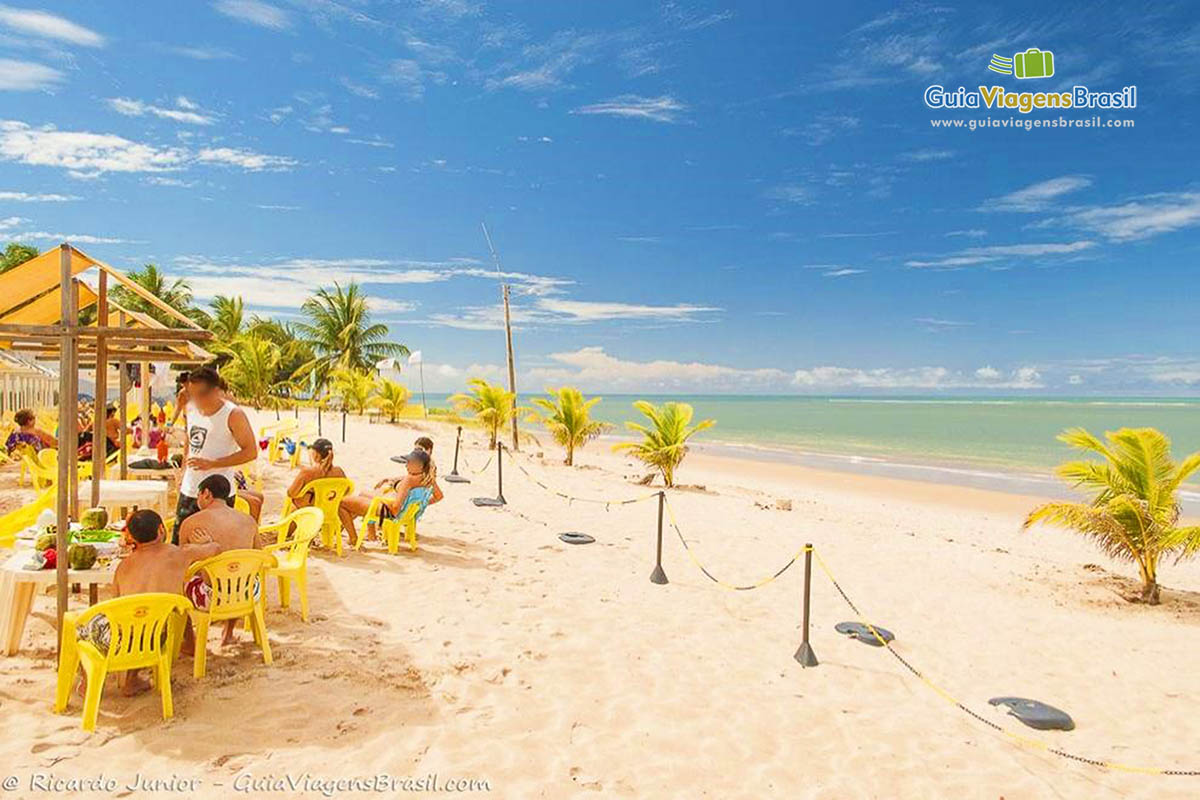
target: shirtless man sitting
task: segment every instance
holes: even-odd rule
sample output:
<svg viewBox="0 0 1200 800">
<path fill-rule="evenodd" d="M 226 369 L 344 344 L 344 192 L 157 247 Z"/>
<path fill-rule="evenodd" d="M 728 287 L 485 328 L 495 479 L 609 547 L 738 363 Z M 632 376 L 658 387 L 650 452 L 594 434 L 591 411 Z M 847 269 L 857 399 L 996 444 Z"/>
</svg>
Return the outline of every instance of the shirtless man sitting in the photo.
<svg viewBox="0 0 1200 800">
<path fill-rule="evenodd" d="M 127 521 L 125 531 L 126 542 L 132 545 L 132 552 L 121 561 L 114 574 L 113 589 L 116 596 L 153 592 L 182 594 L 185 573 L 191 564 L 220 553 L 220 545 L 203 541 L 198 537 L 189 545 L 181 547 L 168 542 L 165 527 L 159 514 L 152 510 L 144 509 L 133 512 Z M 105 651 L 112 640 L 107 618 L 101 615 L 92 619 L 81 633 L 82 638 Z M 137 671 L 128 671 L 120 688 L 127 696 L 149 689 L 149 683 L 140 677 Z"/>
<path fill-rule="evenodd" d="M 184 519 L 179 529 L 179 542 L 185 546 L 192 542 L 210 541 L 219 546 L 218 552 L 239 549 L 255 549 L 258 526 L 251 516 L 232 508 L 232 486 L 224 475 L 213 474 L 200 481 L 196 501 L 200 510 Z M 207 609 L 212 590 L 202 574 L 191 577 L 184 588 L 184 593 L 198 609 Z M 227 620 L 221 643 L 222 647 L 232 641 L 236 620 Z M 183 651 L 190 654 L 194 649 L 194 638 L 190 624 L 185 632 Z"/>
</svg>

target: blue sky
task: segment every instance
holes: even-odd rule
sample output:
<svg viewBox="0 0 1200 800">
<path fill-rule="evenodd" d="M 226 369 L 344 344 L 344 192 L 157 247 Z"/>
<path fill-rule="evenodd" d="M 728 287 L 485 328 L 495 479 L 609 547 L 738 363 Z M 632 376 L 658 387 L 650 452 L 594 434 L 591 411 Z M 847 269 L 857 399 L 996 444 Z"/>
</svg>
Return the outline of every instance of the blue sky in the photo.
<svg viewBox="0 0 1200 800">
<path fill-rule="evenodd" d="M 237 293 L 263 314 L 291 315 L 313 287 L 357 278 L 398 340 L 424 351 L 430 388 L 455 389 L 471 374 L 500 378 L 503 352 L 496 278 L 479 222 L 486 220 L 513 288 L 520 386 L 533 390 L 567 381 L 598 391 L 1121 393 L 1193 394 L 1200 385 L 1200 321 L 1194 275 L 1200 240 L 1199 132 L 1200 8 L 1184 3 L 1131 11 L 1128 4 L 840 5 L 693 2 L 487 3 L 468 0 L 217 0 L 213 2 L 0 5 L 0 237 L 51 247 L 63 238 L 121 268 L 151 261 L 190 280 L 200 297 Z M 933 129 L 931 119 L 1025 118 L 1011 110 L 933 111 L 922 100 L 930 84 L 1032 91 L 1139 89 L 1137 109 L 1029 114 L 1028 118 L 1133 119 L 1132 129 Z M 987 71 L 988 59 L 1032 47 L 1055 52 L 1055 77 L 1023 81 Z"/>
</svg>

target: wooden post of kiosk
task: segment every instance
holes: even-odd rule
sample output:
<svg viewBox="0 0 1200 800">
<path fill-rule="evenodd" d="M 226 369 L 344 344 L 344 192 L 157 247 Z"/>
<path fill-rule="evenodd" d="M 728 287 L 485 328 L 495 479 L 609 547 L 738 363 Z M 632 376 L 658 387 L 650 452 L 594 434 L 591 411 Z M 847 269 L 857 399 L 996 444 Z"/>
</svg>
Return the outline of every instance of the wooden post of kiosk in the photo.
<svg viewBox="0 0 1200 800">
<path fill-rule="evenodd" d="M 142 362 L 140 366 L 142 384 L 140 396 L 140 412 L 141 424 L 144 435 L 148 437 L 148 432 L 150 428 L 151 402 L 152 395 L 150 384 L 150 362 Z"/>
<path fill-rule="evenodd" d="M 118 407 L 118 414 L 121 422 L 124 426 L 127 420 L 129 383 L 128 374 L 128 361 L 123 358 L 118 361 L 119 376 L 118 381 L 119 394 Z M 122 446 L 119 456 L 119 478 L 125 481 L 128 477 L 128 450 Z M 118 316 L 119 326 L 124 328 L 127 323 L 125 312 L 121 311 Z M 143 435 L 148 438 L 148 431 Z"/>
<path fill-rule="evenodd" d="M 61 650 L 62 622 L 68 605 L 67 542 L 71 517 L 70 508 L 69 477 L 72 464 L 68 454 L 73 448 L 72 440 L 77 418 L 77 404 L 71 400 L 71 371 L 75 363 L 75 334 L 71 331 L 72 301 L 70 290 L 72 280 L 70 247 L 64 243 L 60 255 L 60 325 L 62 332 L 60 343 L 59 408 L 59 424 L 58 429 L 60 448 L 58 463 L 56 517 L 57 540 L 56 583 L 56 611 Z"/>
<path fill-rule="evenodd" d="M 97 335 L 95 366 L 95 398 L 92 431 L 92 477 L 89 502 L 91 508 L 100 505 L 100 481 L 104 478 L 107 455 L 107 336 Z M 101 329 L 108 326 L 107 272 L 100 271 L 98 289 L 97 324 Z"/>
<path fill-rule="evenodd" d="M 72 357 L 69 370 L 71 382 L 71 387 L 67 402 L 72 411 L 72 423 L 70 427 L 70 435 L 65 442 L 70 467 L 68 480 L 71 516 L 77 515 L 79 506 L 78 481 L 78 421 L 79 371 L 79 337 L 77 333 L 73 333 Z M 79 291 L 79 283 L 72 280 L 68 288 L 70 306 L 68 324 L 73 331 L 78 328 Z M 64 440 L 60 438 L 60 458 Z"/>
</svg>

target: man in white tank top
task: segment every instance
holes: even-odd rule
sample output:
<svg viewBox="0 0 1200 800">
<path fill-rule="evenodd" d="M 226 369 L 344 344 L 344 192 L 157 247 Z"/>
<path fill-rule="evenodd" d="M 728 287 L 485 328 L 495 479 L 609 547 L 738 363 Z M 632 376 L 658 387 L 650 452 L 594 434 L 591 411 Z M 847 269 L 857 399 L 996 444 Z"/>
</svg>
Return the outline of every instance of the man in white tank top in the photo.
<svg viewBox="0 0 1200 800">
<path fill-rule="evenodd" d="M 251 425 L 244 411 L 223 396 L 219 374 L 211 367 L 201 367 L 189 373 L 187 387 L 189 400 L 186 416 L 187 452 L 177 507 L 173 538 L 177 540 L 179 527 L 183 520 L 198 511 L 197 498 L 200 482 L 210 475 L 222 475 L 233 484 L 236 467 L 254 461 L 257 456 L 257 446 Z"/>
</svg>

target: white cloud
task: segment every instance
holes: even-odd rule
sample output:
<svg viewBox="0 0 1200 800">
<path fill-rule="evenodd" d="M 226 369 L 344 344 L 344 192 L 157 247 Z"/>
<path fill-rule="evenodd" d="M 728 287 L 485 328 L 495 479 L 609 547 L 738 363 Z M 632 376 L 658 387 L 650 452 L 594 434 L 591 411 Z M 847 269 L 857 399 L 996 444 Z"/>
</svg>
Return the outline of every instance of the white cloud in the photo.
<svg viewBox="0 0 1200 800">
<path fill-rule="evenodd" d="M 108 172 L 151 173 L 178 171 L 196 164 L 218 164 L 241 167 L 247 171 L 284 170 L 293 166 L 298 162 L 286 157 L 262 154 L 247 150 L 231 148 L 206 148 L 194 153 L 183 147 L 164 147 L 136 142 L 114 134 L 102 134 L 80 131 L 61 131 L 50 125 L 35 128 L 20 121 L 0 120 L 0 161 L 11 161 L 37 166 L 58 167 L 79 178 L 93 178 Z"/>
<path fill-rule="evenodd" d="M 813 203 L 813 192 L 809 187 L 799 184 L 792 183 L 779 185 L 769 189 L 763 194 L 767 199 L 780 202 L 801 205 Z"/>
<path fill-rule="evenodd" d="M 673 123 L 679 121 L 680 115 L 687 110 L 687 106 L 671 96 L 647 97 L 631 94 L 625 94 L 604 102 L 584 106 L 574 109 L 571 113 L 586 115 L 605 115 L 648 120 L 663 123 Z"/>
<path fill-rule="evenodd" d="M 282 9 L 259 0 L 218 0 L 214 4 L 214 8 L 220 13 L 229 17 L 261 27 L 276 30 L 282 30 L 288 28 L 291 24 L 290 16 Z"/>
<path fill-rule="evenodd" d="M 573 300 L 554 298 L 541 298 L 536 301 L 536 307 L 540 310 L 567 317 L 580 322 L 591 322 L 611 320 L 661 320 L 682 321 L 695 319 L 697 316 L 719 311 L 719 308 L 681 304 L 668 306 Z"/>
<path fill-rule="evenodd" d="M 744 389 L 759 389 L 786 384 L 788 372 L 774 368 L 749 369 L 697 362 L 682 362 L 670 360 L 637 361 L 618 358 L 607 353 L 602 347 L 590 346 L 567 352 L 551 353 L 548 358 L 556 365 L 529 369 L 526 374 L 533 381 L 548 384 L 568 382 L 587 388 L 601 388 L 607 390 L 690 390 L 721 391 Z"/>
<path fill-rule="evenodd" d="M 200 61 L 236 60 L 241 58 L 234 53 L 223 48 L 208 46 L 177 46 L 161 44 L 156 47 L 161 51 Z"/>
<path fill-rule="evenodd" d="M 0 5 L 0 25 L 34 37 L 55 40 L 79 46 L 90 47 L 102 47 L 105 43 L 104 37 L 97 33 L 62 17 L 39 10 L 21 9 Z"/>
<path fill-rule="evenodd" d="M 811 146 L 820 146 L 834 139 L 841 132 L 858 128 L 860 121 L 858 117 L 841 114 L 820 114 L 814 121 L 799 127 L 785 128 L 780 132 L 785 136 L 802 138 Z"/>
<path fill-rule="evenodd" d="M 1080 228 L 1093 231 L 1113 241 L 1132 241 L 1193 226 L 1200 224 L 1200 193 L 1191 192 L 1151 194 L 1116 205 L 1087 207 L 1069 209 L 1066 216 L 1059 221 Z"/>
<path fill-rule="evenodd" d="M 903 153 L 901 157 L 905 160 L 919 163 L 952 159 L 956 155 L 955 151 L 947 149 L 928 148 Z"/>
<path fill-rule="evenodd" d="M 61 71 L 38 63 L 6 59 L 0 59 L 0 90 L 19 91 L 30 91 L 50 89 L 55 87 L 61 83 L 65 76 Z"/>
<path fill-rule="evenodd" d="M 1009 194 L 984 201 L 978 210 L 989 212 L 1017 212 L 1026 213 L 1044 210 L 1049 207 L 1054 200 L 1066 194 L 1078 191 L 1091 185 L 1093 179 L 1080 175 L 1068 175 L 1032 184 Z"/>
<path fill-rule="evenodd" d="M 358 97 L 369 99 L 379 99 L 380 95 L 378 91 L 371 87 L 361 84 L 356 83 L 347 78 L 342 78 L 341 83 L 350 93 Z"/>
<path fill-rule="evenodd" d="M 110 98 L 105 101 L 116 112 L 126 116 L 141 116 L 150 115 L 177 122 L 205 126 L 213 124 L 217 117 L 210 112 L 205 112 L 194 103 L 183 96 L 177 98 L 174 108 L 161 107 L 130 98 Z"/>
<path fill-rule="evenodd" d="M 884 390 L 1006 389 L 1038 389 L 1044 386 L 1038 370 L 1032 367 L 1020 367 L 1006 374 L 991 367 L 986 367 L 967 373 L 943 367 L 885 368 L 865 369 L 834 366 L 820 366 L 815 368 L 798 370 L 793 374 L 792 383 L 795 387 L 806 390 L 844 390 L 849 389 Z"/>
<path fill-rule="evenodd" d="M 844 277 L 866 273 L 868 270 L 853 268 L 838 268 L 826 271 L 822 273 L 822 277 L 828 277 L 833 278 Z"/>
<path fill-rule="evenodd" d="M 240 167 L 245 170 L 253 172 L 262 171 L 286 171 L 298 164 L 295 160 L 288 157 L 264 154 L 244 149 L 224 147 L 218 148 L 205 148 L 198 151 L 195 158 L 198 162 Z"/>
<path fill-rule="evenodd" d="M 70 234 L 35 231 L 30 232 L 7 234 L 16 240 L 31 240 L 60 242 L 69 242 L 75 244 L 139 244 L 143 242 L 121 238 L 107 237 L 84 234 Z"/>
<path fill-rule="evenodd" d="M 0 191 L 0 201 L 19 202 L 66 202 L 79 200 L 83 198 L 74 195 L 56 194 L 32 194 L 24 192 L 10 191 Z"/>
<path fill-rule="evenodd" d="M 384 81 L 396 85 L 406 98 L 414 101 L 423 99 L 427 83 L 444 84 L 448 78 L 444 72 L 427 70 L 417 61 L 410 59 L 396 59 L 391 62 L 387 70 L 382 77 Z"/>
<path fill-rule="evenodd" d="M 1087 240 L 1062 243 L 1034 243 L 1010 245 L 999 245 L 967 248 L 955 254 L 934 260 L 910 260 L 905 262 L 905 266 L 921 268 L 952 269 L 983 264 L 988 264 L 1011 258 L 1033 258 L 1062 256 L 1074 254 L 1087 250 L 1095 246 L 1095 242 Z"/>
<path fill-rule="evenodd" d="M 944 234 L 945 237 L 955 237 L 978 238 L 985 237 L 987 234 L 987 230 L 973 228 L 971 229 L 952 230 Z"/>
</svg>

